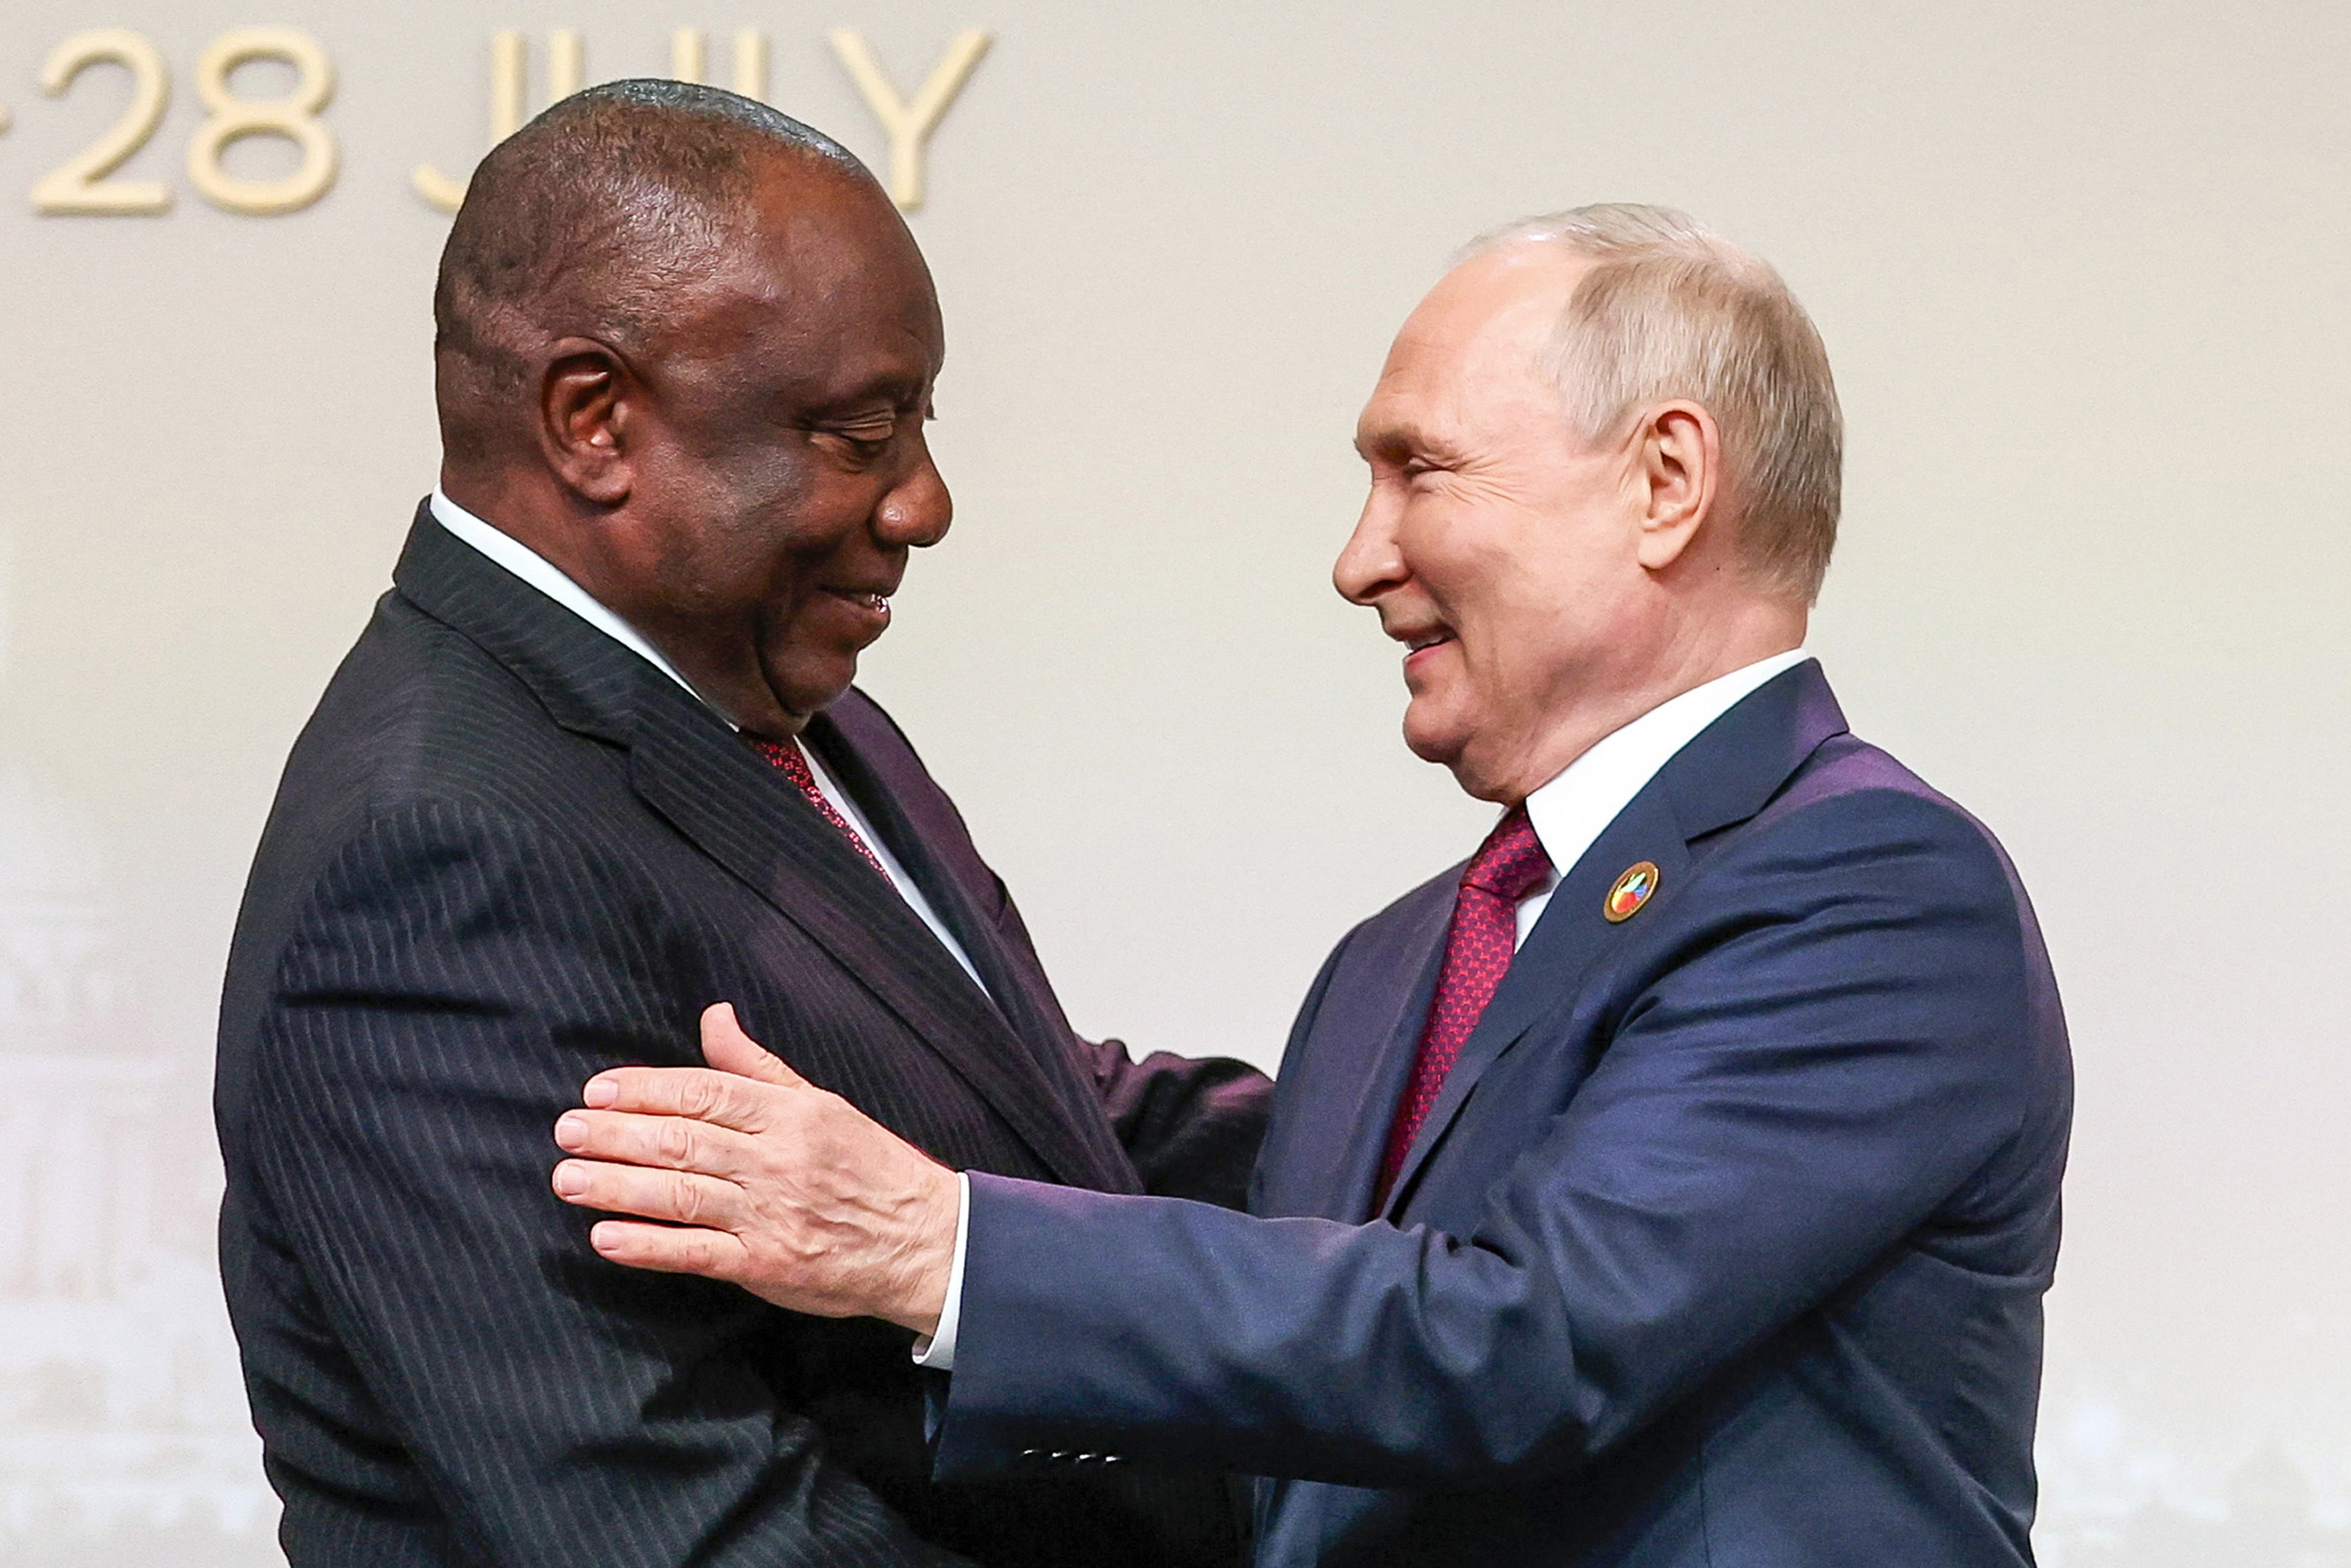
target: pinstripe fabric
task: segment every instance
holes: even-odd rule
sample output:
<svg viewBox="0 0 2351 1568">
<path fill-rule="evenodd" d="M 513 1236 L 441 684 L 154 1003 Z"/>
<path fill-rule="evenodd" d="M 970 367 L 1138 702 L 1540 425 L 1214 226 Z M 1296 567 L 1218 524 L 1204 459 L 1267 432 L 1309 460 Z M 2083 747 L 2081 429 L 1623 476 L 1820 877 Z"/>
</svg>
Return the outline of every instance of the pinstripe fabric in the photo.
<svg viewBox="0 0 2351 1568">
<path fill-rule="evenodd" d="M 593 1257 L 584 1217 L 549 1193 L 552 1121 L 592 1072 L 621 1062 L 690 1062 L 700 1007 L 723 998 L 801 1071 L 954 1166 L 1126 1192 L 1144 1186 L 1119 1138 L 1151 1121 L 1139 1108 L 1173 1082 L 1072 1038 L 998 883 L 886 716 L 853 693 L 809 735 L 933 898 L 1003 1002 L 993 1005 L 893 893 L 789 782 L 674 682 L 423 520 L 386 596 L 295 748 L 246 891 L 224 998 L 216 1108 L 229 1181 L 221 1220 L 224 1275 L 292 1563 L 579 1565 L 1217 1563 L 1232 1549 L 1215 1487 L 1181 1479 L 933 1486 L 908 1334 L 887 1324 L 802 1319 L 709 1281 L 628 1272 Z M 1225 1067 L 1185 1092 L 1216 1147 L 1188 1178 L 1213 1186 L 1254 1152 L 1259 1087 Z"/>
</svg>

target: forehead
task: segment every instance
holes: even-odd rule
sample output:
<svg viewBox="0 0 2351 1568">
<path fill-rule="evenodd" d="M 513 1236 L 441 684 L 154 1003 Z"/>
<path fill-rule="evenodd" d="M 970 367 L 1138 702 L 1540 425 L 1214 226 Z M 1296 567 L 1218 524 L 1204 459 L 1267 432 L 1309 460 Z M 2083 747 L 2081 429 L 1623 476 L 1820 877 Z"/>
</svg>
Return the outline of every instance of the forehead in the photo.
<svg viewBox="0 0 2351 1568">
<path fill-rule="evenodd" d="M 1416 307 L 1397 334 L 1362 419 L 1360 434 L 1366 442 L 1387 439 L 1401 426 L 1478 424 L 1540 401 L 1548 407 L 1557 397 L 1541 369 L 1541 357 L 1589 262 L 1549 246 L 1521 244 L 1471 258 L 1447 275 Z"/>
<path fill-rule="evenodd" d="M 846 383 L 878 381 L 917 387 L 935 377 L 944 356 L 944 328 L 930 273 L 913 238 L 878 188 L 824 168 L 782 165 L 764 172 L 754 193 L 750 214 L 711 289 L 713 348 L 731 345 L 782 371 L 789 370 L 838 390 Z"/>
</svg>

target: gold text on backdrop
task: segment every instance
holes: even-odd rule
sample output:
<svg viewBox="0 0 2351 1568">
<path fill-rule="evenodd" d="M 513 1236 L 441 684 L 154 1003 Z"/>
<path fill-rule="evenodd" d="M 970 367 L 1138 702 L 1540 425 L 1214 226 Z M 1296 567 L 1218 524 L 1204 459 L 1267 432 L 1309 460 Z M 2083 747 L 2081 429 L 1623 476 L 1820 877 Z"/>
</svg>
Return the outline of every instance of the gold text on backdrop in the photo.
<svg viewBox="0 0 2351 1568">
<path fill-rule="evenodd" d="M 287 27 L 239 28 L 213 40 L 200 55 L 195 70 L 197 94 L 209 113 L 189 141 L 184 170 L 200 196 L 224 211 L 251 216 L 280 215 L 308 208 L 333 188 L 340 152 L 322 116 L 335 91 L 336 71 L 324 48 L 308 36 Z M 125 112 L 94 141 L 39 178 L 31 188 L 32 206 L 42 215 L 160 215 L 172 210 L 175 193 L 162 180 L 113 177 L 155 136 L 171 101 L 172 71 L 159 47 L 139 32 L 103 26 L 73 34 L 52 49 L 38 77 L 45 93 L 60 98 L 93 65 L 118 65 L 129 74 L 132 96 Z M 927 142 L 992 44 L 990 33 L 970 28 L 956 35 L 910 99 L 900 92 L 860 32 L 841 26 L 827 35 L 832 51 L 889 141 L 889 193 L 904 211 L 923 204 Z M 528 119 L 528 46 L 523 33 L 503 29 L 490 38 L 489 122 L 493 144 L 511 134 Z M 224 157 L 234 141 L 264 137 L 285 140 L 299 156 L 294 172 L 276 179 L 247 179 L 229 173 Z M 586 85 L 584 42 L 577 30 L 556 28 L 547 36 L 547 101 L 569 96 Z M 767 99 L 770 54 L 766 35 L 747 28 L 733 38 L 730 87 L 747 97 Z M 273 60 L 293 68 L 296 86 L 281 99 L 238 96 L 231 79 L 242 66 Z M 702 29 L 680 27 L 671 36 L 670 75 L 681 80 L 706 81 L 710 49 Z M 415 166 L 410 180 L 416 195 L 441 213 L 455 213 L 466 186 L 427 163 Z M 0 106 L 0 133 L 12 128 L 11 111 Z"/>
</svg>

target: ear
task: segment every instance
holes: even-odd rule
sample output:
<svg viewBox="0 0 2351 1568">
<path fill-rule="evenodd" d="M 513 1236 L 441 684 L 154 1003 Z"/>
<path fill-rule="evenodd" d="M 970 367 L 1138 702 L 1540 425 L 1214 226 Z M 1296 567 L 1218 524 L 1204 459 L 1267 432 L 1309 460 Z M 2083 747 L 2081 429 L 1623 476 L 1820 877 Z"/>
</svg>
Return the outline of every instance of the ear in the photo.
<svg viewBox="0 0 2351 1568">
<path fill-rule="evenodd" d="M 1638 560 L 1648 570 L 1661 571 L 1684 556 L 1716 507 L 1722 482 L 1721 437 L 1715 417 L 1698 403 L 1678 399 L 1648 410 L 1635 433 L 1637 495 L 1643 505 L 1639 521 Z"/>
<path fill-rule="evenodd" d="M 629 498 L 634 478 L 631 439 L 644 417 L 643 389 L 624 357 L 605 344 L 586 338 L 567 338 L 553 344 L 540 377 L 538 434 L 543 456 L 555 475 L 583 498 L 600 507 L 616 507 Z"/>
</svg>

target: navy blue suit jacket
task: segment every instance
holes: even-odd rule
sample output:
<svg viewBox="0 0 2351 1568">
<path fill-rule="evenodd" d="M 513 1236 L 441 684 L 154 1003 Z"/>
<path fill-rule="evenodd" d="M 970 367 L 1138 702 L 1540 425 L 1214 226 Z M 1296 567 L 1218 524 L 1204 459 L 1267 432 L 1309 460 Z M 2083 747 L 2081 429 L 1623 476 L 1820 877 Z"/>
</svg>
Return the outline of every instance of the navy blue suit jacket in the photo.
<svg viewBox="0 0 2351 1568">
<path fill-rule="evenodd" d="M 974 1476 L 1148 1459 L 1220 1462 L 1263 1476 L 1259 1563 L 1610 1564 L 1610 1568 L 1978 1568 L 2029 1563 L 2043 1296 L 2052 1279 L 2071 1098 L 2069 1055 L 2054 984 L 2025 894 L 1991 835 L 1882 752 L 1851 737 L 1816 664 L 1804 664 L 1760 687 L 1675 757 L 1569 871 L 1448 1078 L 1383 1214 L 1368 1216 L 1384 1136 L 1412 1062 L 1446 935 L 1458 867 L 1353 930 L 1330 956 L 1294 1027 L 1249 1215 L 975 1176 L 959 1347 L 940 1436 L 940 1475 Z M 1622 871 L 1644 859 L 1661 868 L 1660 891 L 1622 925 L 1603 918 L 1603 898 Z"/>
</svg>

